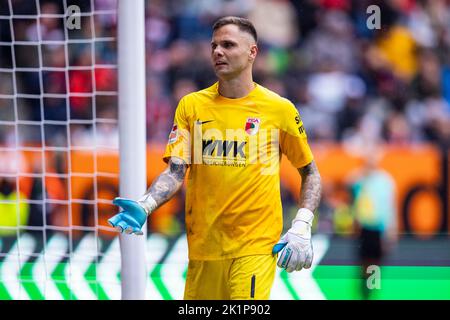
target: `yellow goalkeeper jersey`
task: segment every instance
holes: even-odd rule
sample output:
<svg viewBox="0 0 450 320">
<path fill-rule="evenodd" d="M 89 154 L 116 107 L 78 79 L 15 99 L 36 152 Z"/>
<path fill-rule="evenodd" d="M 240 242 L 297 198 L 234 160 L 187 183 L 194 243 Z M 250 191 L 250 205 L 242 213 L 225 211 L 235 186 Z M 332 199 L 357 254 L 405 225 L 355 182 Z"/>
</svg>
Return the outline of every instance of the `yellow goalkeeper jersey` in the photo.
<svg viewBox="0 0 450 320">
<path fill-rule="evenodd" d="M 257 84 L 249 94 L 242 98 L 232 99 L 221 96 L 218 92 L 218 82 L 210 87 L 184 96 L 176 109 L 174 122 L 164 156 L 166 162 L 172 157 L 182 158 L 190 167 L 187 184 L 185 215 L 190 260 L 213 260 L 235 258 L 248 255 L 263 254 L 271 254 L 272 248 L 278 241 L 282 231 L 282 208 L 280 190 L 279 164 L 282 152 L 297 169 L 310 163 L 313 158 L 299 113 L 290 101 Z"/>
</svg>

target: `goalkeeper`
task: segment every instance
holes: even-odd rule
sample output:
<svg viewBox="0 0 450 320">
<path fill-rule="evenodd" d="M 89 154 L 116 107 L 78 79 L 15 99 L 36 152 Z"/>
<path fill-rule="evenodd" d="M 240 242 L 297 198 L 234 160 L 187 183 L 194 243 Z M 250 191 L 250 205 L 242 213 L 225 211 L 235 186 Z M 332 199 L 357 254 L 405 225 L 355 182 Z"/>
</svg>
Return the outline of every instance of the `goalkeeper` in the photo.
<svg viewBox="0 0 450 320">
<path fill-rule="evenodd" d="M 218 81 L 210 87 L 184 96 L 180 101 L 176 110 L 174 122 L 164 156 L 168 166 L 159 176 L 141 198 L 136 200 L 117 198 L 113 202 L 124 210 L 108 221 L 121 232 L 142 234 L 141 227 L 151 213 L 174 196 L 182 186 L 186 173 L 189 168 L 186 196 L 185 218 L 189 252 L 189 262 L 184 295 L 184 299 L 269 299 L 277 265 L 289 272 L 310 268 L 313 258 L 313 250 L 311 242 L 311 227 L 321 194 L 321 179 L 310 149 L 301 119 L 295 106 L 288 100 L 254 82 L 252 75 L 252 67 L 258 52 L 256 31 L 251 22 L 246 19 L 237 17 L 223 17 L 214 24 L 211 45 L 211 59 Z M 297 168 L 302 179 L 298 213 L 292 222 L 292 227 L 280 238 L 282 231 L 282 207 L 280 193 L 279 163 L 281 156 L 278 151 L 284 153 L 292 164 Z M 258 146 L 255 154 L 255 140 Z"/>
</svg>

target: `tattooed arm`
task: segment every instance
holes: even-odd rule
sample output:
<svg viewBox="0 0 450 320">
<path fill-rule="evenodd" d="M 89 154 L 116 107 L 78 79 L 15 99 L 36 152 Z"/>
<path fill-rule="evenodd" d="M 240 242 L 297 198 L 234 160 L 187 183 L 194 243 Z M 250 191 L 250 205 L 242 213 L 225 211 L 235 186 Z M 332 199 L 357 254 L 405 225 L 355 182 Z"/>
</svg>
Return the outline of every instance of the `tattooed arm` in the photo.
<svg viewBox="0 0 450 320">
<path fill-rule="evenodd" d="M 144 208 L 148 214 L 172 198 L 180 189 L 184 180 L 188 166 L 185 161 L 179 158 L 171 157 L 168 166 L 154 181 L 143 197 L 138 201 Z M 148 199 L 152 198 L 156 203 L 156 208 L 149 207 Z"/>
<path fill-rule="evenodd" d="M 287 272 L 298 271 L 303 268 L 307 269 L 311 267 L 314 255 L 313 252 L 311 237 L 311 230 L 314 217 L 314 212 L 317 208 L 319 204 L 321 196 L 321 178 L 317 166 L 313 160 L 310 164 L 298 169 L 302 179 L 302 184 L 299 204 L 300 208 L 297 213 L 296 217 L 293 219 L 291 227 L 273 248 L 272 252 L 275 253 L 281 252 L 278 258 L 277 265 L 282 268 L 286 269 Z"/>
<path fill-rule="evenodd" d="M 161 173 L 141 199 L 136 201 L 129 199 L 116 197 L 113 202 L 115 205 L 120 206 L 123 210 L 109 219 L 108 223 L 120 232 L 131 233 L 139 235 L 143 234 L 142 228 L 146 221 L 148 216 L 155 210 L 173 197 L 176 192 L 181 189 L 188 165 L 182 160 L 178 158 L 171 158 L 167 169 Z"/>
<path fill-rule="evenodd" d="M 300 208 L 306 208 L 313 212 L 316 210 L 319 204 L 321 197 L 322 188 L 321 183 L 321 177 L 316 164 L 313 160 L 311 163 L 303 167 L 298 169 L 299 172 L 302 178 L 300 199 L 299 204 Z"/>
</svg>

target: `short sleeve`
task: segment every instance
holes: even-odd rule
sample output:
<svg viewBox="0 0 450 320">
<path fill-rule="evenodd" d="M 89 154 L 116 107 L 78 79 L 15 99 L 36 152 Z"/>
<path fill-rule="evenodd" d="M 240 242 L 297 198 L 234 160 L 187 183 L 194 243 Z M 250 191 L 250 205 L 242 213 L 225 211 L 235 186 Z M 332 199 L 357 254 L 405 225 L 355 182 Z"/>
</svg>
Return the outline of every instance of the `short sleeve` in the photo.
<svg viewBox="0 0 450 320">
<path fill-rule="evenodd" d="M 303 167 L 308 164 L 313 160 L 313 155 L 307 140 L 307 136 L 299 112 L 291 102 L 287 101 L 281 114 L 280 147 L 283 154 L 285 154 L 294 167 L 299 168 Z"/>
<path fill-rule="evenodd" d="M 172 128 L 169 134 L 168 140 L 163 158 L 164 162 L 168 162 L 171 157 L 177 157 L 183 159 L 188 165 L 191 161 L 190 150 L 190 128 L 186 113 L 185 98 L 180 100 L 180 101 L 176 109 Z"/>
</svg>

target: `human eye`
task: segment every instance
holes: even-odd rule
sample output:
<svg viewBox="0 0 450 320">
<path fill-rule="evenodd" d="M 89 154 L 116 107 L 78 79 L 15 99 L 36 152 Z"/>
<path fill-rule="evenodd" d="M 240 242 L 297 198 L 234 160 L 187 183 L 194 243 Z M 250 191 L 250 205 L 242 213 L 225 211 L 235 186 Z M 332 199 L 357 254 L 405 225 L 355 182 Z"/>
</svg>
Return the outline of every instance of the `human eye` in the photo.
<svg viewBox="0 0 450 320">
<path fill-rule="evenodd" d="M 234 43 L 229 41 L 225 41 L 223 45 L 225 48 L 231 48 L 235 45 Z"/>
</svg>

